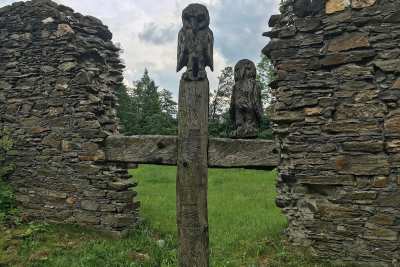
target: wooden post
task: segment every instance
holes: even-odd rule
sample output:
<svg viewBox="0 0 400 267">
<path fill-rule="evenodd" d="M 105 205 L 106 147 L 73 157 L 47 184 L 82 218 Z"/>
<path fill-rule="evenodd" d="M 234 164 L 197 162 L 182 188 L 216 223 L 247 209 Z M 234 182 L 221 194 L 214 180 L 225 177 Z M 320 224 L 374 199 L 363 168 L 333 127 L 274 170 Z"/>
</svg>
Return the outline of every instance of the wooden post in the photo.
<svg viewBox="0 0 400 267">
<path fill-rule="evenodd" d="M 179 247 L 178 251 L 179 267 L 205 267 L 209 266 L 209 247 L 208 224 L 207 197 L 208 171 L 207 150 L 208 152 L 208 118 L 209 84 L 208 79 L 197 81 L 187 81 L 182 79 L 180 83 L 179 98 L 178 127 L 178 149 L 177 166 L 178 166 L 176 187 L 177 205 L 177 220 Z"/>
</svg>

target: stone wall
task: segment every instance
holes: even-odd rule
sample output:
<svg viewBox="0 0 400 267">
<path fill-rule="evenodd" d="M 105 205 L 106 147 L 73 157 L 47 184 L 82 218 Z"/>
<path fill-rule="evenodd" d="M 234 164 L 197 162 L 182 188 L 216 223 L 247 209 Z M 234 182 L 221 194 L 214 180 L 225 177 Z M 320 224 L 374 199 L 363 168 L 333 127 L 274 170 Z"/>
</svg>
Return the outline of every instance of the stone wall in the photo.
<svg viewBox="0 0 400 267">
<path fill-rule="evenodd" d="M 277 79 L 272 84 L 276 99 L 273 110 L 274 132 L 280 147 L 281 157 L 278 186 L 279 196 L 276 202 L 289 219 L 288 236 L 293 244 L 307 246 L 317 255 L 334 260 L 356 262 L 363 266 L 400 266 L 400 172 L 400 76 L 400 0 L 335 0 L 319 1 L 289 0 L 283 8 L 283 14 L 272 17 L 269 23 L 273 30 L 264 34 L 272 39 L 262 52 L 271 58 L 277 73 Z"/>
<path fill-rule="evenodd" d="M 119 231 L 135 224 L 137 217 L 137 204 L 133 200 L 135 192 L 129 188 L 136 185 L 129 178 L 126 167 L 106 163 L 103 149 L 105 137 L 118 133 L 115 90 L 123 80 L 122 75 L 123 66 L 119 58 L 119 49 L 111 42 L 112 34 L 98 19 L 76 13 L 70 8 L 45 0 L 26 1 L 0 8 L 0 112 L 1 126 L 11 130 L 16 145 L 11 154 L 16 163 L 16 171 L 9 179 L 16 192 L 17 200 L 25 216 L 59 222 L 75 223 L 93 226 L 114 231 Z"/>
</svg>

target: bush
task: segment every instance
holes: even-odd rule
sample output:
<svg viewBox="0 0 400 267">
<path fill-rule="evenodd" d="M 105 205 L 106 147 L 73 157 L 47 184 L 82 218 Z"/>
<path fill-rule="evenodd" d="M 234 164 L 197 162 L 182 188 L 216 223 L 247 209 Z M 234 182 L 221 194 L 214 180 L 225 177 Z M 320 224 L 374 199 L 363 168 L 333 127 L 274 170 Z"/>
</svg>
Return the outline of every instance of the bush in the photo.
<svg viewBox="0 0 400 267">
<path fill-rule="evenodd" d="M 14 202 L 14 195 L 9 185 L 8 185 L 2 180 L 0 180 L 0 223 L 5 221 L 10 214 L 14 213 L 15 209 Z"/>
<path fill-rule="evenodd" d="M 11 150 L 13 143 L 9 135 L 9 131 L 5 129 L 0 129 L 0 223 L 5 221 L 9 215 L 15 213 L 14 195 L 10 186 L 6 183 L 5 179 L 7 175 L 11 173 L 14 168 L 14 166 L 8 162 L 7 156 L 7 152 Z"/>
</svg>

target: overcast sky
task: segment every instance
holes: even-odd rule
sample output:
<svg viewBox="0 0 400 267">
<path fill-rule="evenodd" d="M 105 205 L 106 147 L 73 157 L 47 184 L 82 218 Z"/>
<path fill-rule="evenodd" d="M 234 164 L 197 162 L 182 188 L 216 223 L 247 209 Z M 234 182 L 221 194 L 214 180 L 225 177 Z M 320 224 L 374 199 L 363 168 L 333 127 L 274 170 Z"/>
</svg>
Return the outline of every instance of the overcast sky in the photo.
<svg viewBox="0 0 400 267">
<path fill-rule="evenodd" d="M 267 25 L 270 15 L 277 13 L 279 0 L 201 0 L 197 1 L 183 0 L 56 0 L 54 1 L 72 7 L 75 11 L 86 15 L 90 15 L 100 18 L 104 24 L 108 25 L 114 36 L 113 41 L 120 44 L 124 51 L 122 56 L 126 66 L 125 74 L 126 82 L 131 85 L 133 81 L 140 78 L 145 68 L 149 70 L 152 77 L 160 87 L 170 90 L 176 97 L 178 90 L 178 82 L 181 74 L 176 74 L 176 57 L 177 35 L 181 25 L 181 15 L 182 9 L 192 2 L 204 3 L 210 11 L 211 23 L 210 28 L 214 31 L 215 45 L 214 55 L 215 67 L 215 73 L 208 71 L 212 90 L 217 86 L 217 77 L 222 69 L 228 65 L 233 65 L 240 59 L 247 58 L 256 62 L 259 61 L 261 50 L 267 43 L 267 39 L 261 35 L 267 29 Z M 15 0 L 0 0 L 0 7 L 16 2 Z"/>
</svg>

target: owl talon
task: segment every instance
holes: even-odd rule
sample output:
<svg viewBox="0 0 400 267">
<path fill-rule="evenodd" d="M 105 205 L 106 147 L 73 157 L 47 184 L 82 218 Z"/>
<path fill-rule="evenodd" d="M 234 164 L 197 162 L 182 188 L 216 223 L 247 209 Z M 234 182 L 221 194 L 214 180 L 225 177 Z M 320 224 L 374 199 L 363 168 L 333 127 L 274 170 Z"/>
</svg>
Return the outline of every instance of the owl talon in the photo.
<svg viewBox="0 0 400 267">
<path fill-rule="evenodd" d="M 202 80 L 207 78 L 207 74 L 205 70 L 200 70 L 198 74 L 199 81 L 200 80 Z"/>
<path fill-rule="evenodd" d="M 202 70 L 201 72 L 200 70 L 196 78 L 192 71 L 187 71 L 183 73 L 182 78 L 184 80 L 192 81 L 196 81 L 203 80 L 207 78 L 207 74 L 205 70 Z"/>
</svg>

